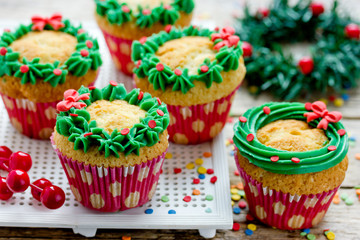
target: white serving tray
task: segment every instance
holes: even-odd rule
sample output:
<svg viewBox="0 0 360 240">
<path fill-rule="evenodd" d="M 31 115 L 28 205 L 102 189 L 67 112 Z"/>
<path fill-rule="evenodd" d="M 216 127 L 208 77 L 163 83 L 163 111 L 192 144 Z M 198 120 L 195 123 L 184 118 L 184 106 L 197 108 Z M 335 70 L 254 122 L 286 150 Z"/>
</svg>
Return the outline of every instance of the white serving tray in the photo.
<svg viewBox="0 0 360 240">
<path fill-rule="evenodd" d="M 0 201 L 0 226 L 72 228 L 74 232 L 89 237 L 95 236 L 97 228 L 118 229 L 198 229 L 201 235 L 208 238 L 214 237 L 217 229 L 230 229 L 232 225 L 232 211 L 230 202 L 228 166 L 223 133 L 211 142 L 199 145 L 187 146 L 170 144 L 169 152 L 173 154 L 173 158 L 165 160 L 156 193 L 151 201 L 138 208 L 116 213 L 103 213 L 87 209 L 75 200 L 70 190 L 66 176 L 56 155 L 48 141 L 32 140 L 18 133 L 11 125 L 2 102 L 0 100 L 0 145 L 6 145 L 14 151 L 23 151 L 31 154 L 33 161 L 33 166 L 29 173 L 31 181 L 44 177 L 48 179 L 65 190 L 66 200 L 64 206 L 57 210 L 48 210 L 31 197 L 30 188 L 26 192 L 15 194 L 9 201 Z M 101 33 L 94 24 L 87 24 L 85 29 L 98 38 L 102 55 L 103 63 L 96 86 L 101 87 L 105 85 L 111 80 L 123 82 L 128 89 L 132 88 L 131 79 L 117 72 L 112 62 Z M 196 168 L 191 170 L 185 168 L 187 163 L 192 162 L 199 157 L 204 159 L 203 167 L 215 169 L 213 175 L 206 174 L 206 178 L 197 185 L 192 184 L 193 178 L 199 177 Z M 16 24 L 6 24 L 0 22 L 0 31 L 6 27 L 16 26 Z M 183 197 L 189 194 L 193 199 L 188 203 L 183 201 Z M 202 157 L 203 152 L 212 152 L 213 156 L 209 158 Z M 218 178 L 216 184 L 211 184 L 210 179 L 215 174 Z M 193 189 L 199 189 L 202 193 L 197 196 L 192 196 Z M 175 167 L 183 169 L 179 175 L 172 172 Z M 170 198 L 168 202 L 161 202 L 162 195 L 166 195 Z M 209 194 L 215 198 L 211 201 L 205 200 L 205 196 Z M 153 209 L 153 214 L 145 214 L 145 210 L 149 208 Z M 168 214 L 168 210 L 175 210 L 177 214 Z M 0 172 L 0 176 L 6 176 L 5 172 Z M 207 213 L 205 209 L 211 209 L 211 213 Z"/>
</svg>

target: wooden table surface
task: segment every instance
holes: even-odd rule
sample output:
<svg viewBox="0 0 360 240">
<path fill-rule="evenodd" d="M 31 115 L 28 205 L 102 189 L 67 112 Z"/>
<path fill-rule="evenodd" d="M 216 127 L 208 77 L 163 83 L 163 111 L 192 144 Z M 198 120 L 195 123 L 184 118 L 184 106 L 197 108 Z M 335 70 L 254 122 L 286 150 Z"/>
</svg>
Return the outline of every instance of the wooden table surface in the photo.
<svg viewBox="0 0 360 240">
<path fill-rule="evenodd" d="M 354 186 L 360 185 L 360 161 L 355 159 L 355 153 L 360 153 L 359 143 L 349 149 L 349 168 L 344 182 L 339 193 L 346 193 L 354 199 L 354 205 L 347 207 L 343 201 L 337 205 L 332 205 L 324 219 L 317 227 L 311 229 L 311 233 L 316 235 L 317 239 L 326 239 L 323 233 L 323 229 L 331 229 L 336 235 L 336 239 L 360 239 L 360 202 L 356 200 Z M 0 20 L 11 20 L 28 21 L 33 14 L 49 15 L 54 12 L 61 12 L 67 18 L 82 21 L 89 21 L 93 20 L 94 2 L 87 0 L 64 0 L 60 1 L 40 0 L 0 0 Z M 223 26 L 232 23 L 232 15 L 241 15 L 241 9 L 245 1 L 233 0 L 196 0 L 195 20 L 212 20 L 216 25 Z M 120 239 L 124 236 L 130 236 L 134 239 L 204 239 L 198 235 L 198 230 L 115 230 L 98 230 L 95 239 Z M 218 230 L 215 239 L 306 239 L 300 236 L 300 231 L 286 231 L 276 230 L 256 222 L 257 229 L 251 237 L 247 236 L 243 233 L 248 223 L 245 219 L 246 211 L 234 216 L 234 221 L 239 222 L 241 226 L 240 231 L 236 232 L 229 230 Z M 83 237 L 76 234 L 70 229 L 26 228 L 20 228 L 0 227 L 0 239 L 83 239 Z M 336 109 L 345 113 L 343 122 L 351 136 L 360 137 L 360 96 L 359 91 L 354 91 L 351 95 L 351 99 L 343 107 Z M 255 99 L 243 88 L 237 94 L 231 113 L 236 117 L 240 115 L 249 107 L 261 104 L 266 101 L 275 100 L 265 94 Z M 340 5 L 341 11 L 350 12 L 351 16 L 359 19 L 360 13 L 360 2 L 356 0 L 341 0 Z M 241 180 L 233 174 L 236 167 L 232 156 L 228 154 L 230 177 L 231 184 L 235 184 Z M 254 0 L 249 2 L 254 10 L 259 6 L 267 6 L 271 0 Z M 232 123 L 228 123 L 225 127 L 226 138 L 232 137 Z M 328 9 L 332 1 L 323 1 L 322 1 Z M 229 154 L 232 148 L 228 146 Z M 301 55 L 302 50 L 296 52 Z"/>
</svg>

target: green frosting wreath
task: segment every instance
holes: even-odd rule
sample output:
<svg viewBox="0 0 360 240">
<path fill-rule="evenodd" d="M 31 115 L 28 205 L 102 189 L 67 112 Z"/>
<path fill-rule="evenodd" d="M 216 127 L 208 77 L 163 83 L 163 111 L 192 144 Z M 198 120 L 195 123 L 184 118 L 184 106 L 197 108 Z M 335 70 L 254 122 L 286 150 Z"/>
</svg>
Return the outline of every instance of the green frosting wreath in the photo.
<svg viewBox="0 0 360 240">
<path fill-rule="evenodd" d="M 66 81 L 66 77 L 69 73 L 79 77 L 83 76 L 90 70 L 88 69 L 97 70 L 102 64 L 101 57 L 99 51 L 99 45 L 96 39 L 92 38 L 82 29 L 81 25 L 77 27 L 73 26 L 68 19 L 63 21 L 60 14 L 55 14 L 50 18 L 43 18 L 35 15 L 32 19 L 32 23 L 28 25 L 21 25 L 13 32 L 6 30 L 0 38 L 0 77 L 5 75 L 21 78 L 21 84 L 29 83 L 34 84 L 41 78 L 44 82 L 48 82 L 52 87 L 56 87 L 58 84 L 62 84 Z M 14 52 L 10 46 L 12 42 L 33 31 L 44 31 L 42 30 L 59 31 L 72 35 L 77 38 L 76 50 L 62 66 L 58 60 L 53 63 L 39 63 L 40 58 L 35 58 L 31 61 L 25 58 L 19 59 L 20 55 L 18 52 Z"/>
<path fill-rule="evenodd" d="M 164 25 L 168 24 L 173 25 L 177 21 L 180 16 L 179 12 L 182 11 L 189 14 L 194 10 L 195 5 L 193 0 L 174 0 L 171 4 L 167 5 L 161 4 L 153 9 L 145 8 L 139 5 L 137 14 L 135 14 L 133 10 L 128 7 L 127 3 L 116 0 L 95 0 L 96 6 L 96 10 L 97 14 L 101 16 L 106 17 L 108 21 L 112 24 L 121 25 L 134 19 L 136 24 L 141 28 L 148 28 L 152 26 L 155 22 L 159 22 Z"/>
<path fill-rule="evenodd" d="M 184 95 L 194 86 L 193 81 L 203 81 L 208 89 L 210 88 L 213 82 L 220 83 L 224 80 L 221 75 L 222 70 L 226 72 L 238 69 L 239 65 L 239 59 L 243 53 L 240 42 L 238 37 L 234 35 L 235 31 L 232 27 L 226 27 L 220 30 L 211 31 L 208 29 L 203 29 L 191 26 L 182 29 L 174 27 L 172 27 L 166 31 L 162 31 L 158 34 L 154 34 L 150 37 L 144 37 L 138 41 L 134 41 L 132 45 L 132 60 L 137 63 L 133 71 L 140 78 L 148 77 L 149 82 L 152 84 L 155 90 L 160 89 L 164 92 L 168 86 L 172 86 L 172 91 L 181 91 Z M 156 52 L 165 42 L 181 38 L 188 36 L 198 36 L 210 38 L 214 43 L 215 60 L 211 63 L 210 59 L 205 59 L 203 63 L 198 67 L 198 73 L 193 75 L 188 74 L 188 69 L 177 68 L 173 70 L 168 66 L 160 62 L 159 58 L 155 56 Z"/>
<path fill-rule="evenodd" d="M 67 90 L 64 95 L 64 100 L 57 105 L 58 114 L 56 124 L 56 131 L 60 134 L 68 138 L 69 142 L 74 142 L 74 150 L 82 149 L 86 153 L 91 146 L 97 146 L 99 151 L 104 152 L 106 158 L 111 155 L 119 158 L 119 152 L 123 152 L 126 156 L 132 153 L 139 155 L 140 148 L 146 146 L 150 147 L 156 144 L 159 140 L 159 135 L 165 131 L 169 124 L 170 119 L 166 105 L 157 98 L 152 98 L 149 93 L 144 93 L 137 89 L 127 92 L 123 84 L 118 84 L 111 80 L 110 84 L 102 89 L 98 89 L 94 87 L 87 88 L 83 86 L 77 91 L 73 90 Z M 122 100 L 127 101 L 129 104 L 139 106 L 142 110 L 146 111 L 145 117 L 140 119 L 140 123 L 135 124 L 132 128 L 115 129 L 111 134 L 107 133 L 103 128 L 97 127 L 97 122 L 94 120 L 90 121 L 90 113 L 85 109 L 97 100 L 109 100 L 107 101 Z"/>
<path fill-rule="evenodd" d="M 359 29 L 349 17 L 343 17 L 337 14 L 337 0 L 330 11 L 324 12 L 324 8 L 321 4 L 308 1 L 299 1 L 295 6 L 289 6 L 288 0 L 274 0 L 273 5 L 270 9 L 260 10 L 254 15 L 250 14 L 248 7 L 245 8 L 245 17 L 237 20 L 237 33 L 242 41 L 249 42 L 245 57 L 247 72 L 246 78 L 250 86 L 258 86 L 258 92 L 268 91 L 278 98 L 286 100 L 290 100 L 300 97 L 308 97 L 319 93 L 323 95 L 333 92 L 342 93 L 347 89 L 358 86 L 356 80 L 360 78 L 360 58 Z M 304 58 L 295 64 L 292 57 L 284 54 L 279 43 L 300 41 L 313 42 L 314 44 L 311 50 L 311 58 Z M 254 49 L 251 53 L 251 44 Z"/>
</svg>

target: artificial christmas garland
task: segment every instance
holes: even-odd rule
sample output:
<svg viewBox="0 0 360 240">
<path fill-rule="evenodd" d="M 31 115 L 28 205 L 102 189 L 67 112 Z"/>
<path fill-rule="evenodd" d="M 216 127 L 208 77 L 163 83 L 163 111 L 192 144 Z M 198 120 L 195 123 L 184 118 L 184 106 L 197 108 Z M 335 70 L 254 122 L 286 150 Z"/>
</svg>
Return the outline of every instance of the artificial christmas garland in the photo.
<svg viewBox="0 0 360 240">
<path fill-rule="evenodd" d="M 102 63 L 99 51 L 99 46 L 97 40 L 89 36 L 80 26 L 76 27 L 71 24 L 69 20 L 62 20 L 62 16 L 59 14 L 55 14 L 49 18 L 43 18 L 39 16 L 32 17 L 32 23 L 28 25 L 21 25 L 13 32 L 6 30 L 0 38 L 0 77 L 4 75 L 13 76 L 21 78 L 21 84 L 31 83 L 32 84 L 36 84 L 37 78 L 43 78 L 43 82 L 48 82 L 54 87 L 65 82 L 68 72 L 78 77 L 85 75 L 89 69 L 97 70 Z M 60 31 L 69 34 L 77 38 L 76 50 L 62 66 L 59 61 L 43 64 L 39 63 L 40 58 L 35 58 L 31 61 L 25 58 L 19 59 L 20 55 L 18 52 L 14 52 L 10 46 L 12 42 L 33 31 L 45 31 L 43 30 Z"/>
<path fill-rule="evenodd" d="M 275 0 L 271 9 L 259 9 L 255 15 L 250 15 L 248 7 L 245 8 L 245 17 L 238 20 L 237 33 L 242 41 L 247 41 L 242 44 L 247 71 L 246 78 L 250 86 L 258 86 L 258 92 L 268 91 L 278 98 L 286 100 L 290 100 L 300 97 L 309 97 L 315 93 L 328 94 L 332 92 L 341 93 L 346 90 L 357 86 L 356 80 L 360 78 L 360 47 L 359 42 L 360 32 L 359 28 L 350 17 L 342 17 L 336 12 L 338 4 L 335 0 L 331 11 L 325 12 L 322 4 L 308 1 L 300 1 L 294 6 L 289 6 L 288 0 Z M 311 50 L 311 57 L 303 57 L 297 64 L 293 62 L 292 56 L 284 55 L 278 42 L 298 42 L 305 41 L 316 43 Z"/>
</svg>

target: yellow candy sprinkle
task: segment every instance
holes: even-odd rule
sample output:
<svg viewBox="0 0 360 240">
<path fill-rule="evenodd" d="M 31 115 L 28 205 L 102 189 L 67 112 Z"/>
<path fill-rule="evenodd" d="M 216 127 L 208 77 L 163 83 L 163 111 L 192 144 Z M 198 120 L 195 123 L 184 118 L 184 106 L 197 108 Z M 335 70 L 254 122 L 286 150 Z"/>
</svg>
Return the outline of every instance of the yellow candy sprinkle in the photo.
<svg viewBox="0 0 360 240">
<path fill-rule="evenodd" d="M 328 238 L 326 239 L 333 240 L 335 239 L 335 234 L 332 232 L 328 232 L 326 236 Z"/>
<path fill-rule="evenodd" d="M 208 170 L 204 167 L 199 167 L 197 170 L 198 173 L 201 174 L 205 174 L 207 171 Z"/>
<path fill-rule="evenodd" d="M 187 169 L 194 169 L 195 168 L 195 164 L 191 162 L 192 163 L 188 163 L 186 166 Z"/>
<path fill-rule="evenodd" d="M 255 224 L 249 224 L 248 223 L 247 228 L 253 231 L 255 231 L 257 228 Z"/>
<path fill-rule="evenodd" d="M 337 98 L 334 100 L 334 104 L 336 107 L 340 107 L 343 106 L 344 102 L 345 101 L 341 98 Z"/>
<path fill-rule="evenodd" d="M 258 87 L 253 85 L 254 86 L 250 86 L 249 88 L 249 92 L 252 94 L 253 94 L 257 93 L 258 89 Z"/>
<path fill-rule="evenodd" d="M 226 140 L 225 143 L 226 146 L 228 146 L 232 143 L 228 140 Z"/>
<path fill-rule="evenodd" d="M 203 159 L 199 158 L 195 160 L 195 164 L 198 165 L 202 165 L 204 161 Z"/>
<path fill-rule="evenodd" d="M 173 157 L 172 153 L 168 152 L 167 152 L 165 156 L 165 159 L 169 159 Z"/>
<path fill-rule="evenodd" d="M 231 194 L 237 194 L 238 192 L 239 191 L 235 188 L 230 190 Z"/>
<path fill-rule="evenodd" d="M 241 198 L 241 196 L 237 194 L 233 194 L 231 197 L 232 200 L 235 201 L 239 201 Z"/>
<path fill-rule="evenodd" d="M 234 206 L 235 202 L 234 204 L 234 201 L 231 201 L 231 206 Z"/>
<path fill-rule="evenodd" d="M 322 98 L 318 100 L 321 101 L 326 104 L 328 104 L 328 100 L 324 98 Z"/>
</svg>

